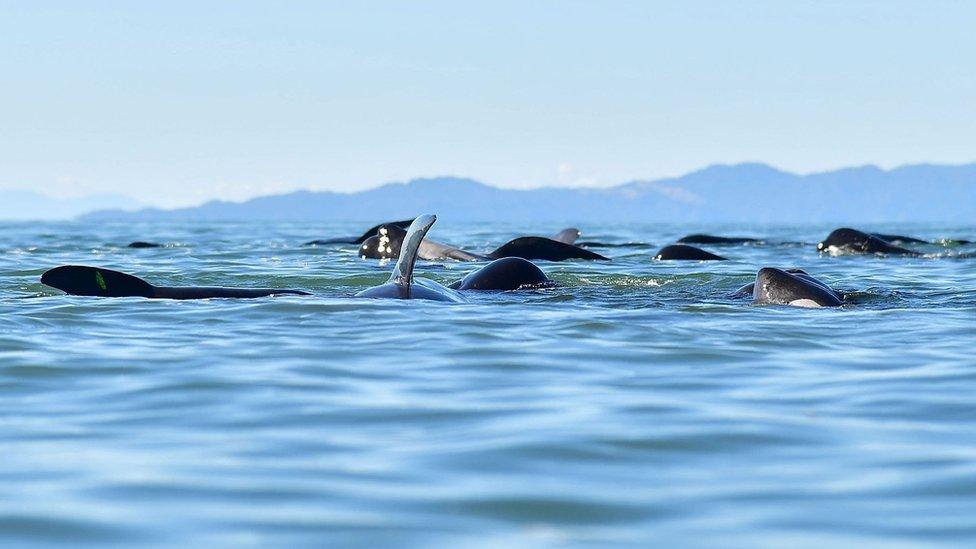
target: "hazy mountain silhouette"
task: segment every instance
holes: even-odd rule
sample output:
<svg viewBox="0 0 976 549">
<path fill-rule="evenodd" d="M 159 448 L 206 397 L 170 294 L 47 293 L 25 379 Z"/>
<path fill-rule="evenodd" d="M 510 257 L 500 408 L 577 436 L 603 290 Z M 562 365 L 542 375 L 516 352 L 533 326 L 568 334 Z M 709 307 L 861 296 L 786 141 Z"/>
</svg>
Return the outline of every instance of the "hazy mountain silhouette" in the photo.
<svg viewBox="0 0 976 549">
<path fill-rule="evenodd" d="M 90 213 L 84 219 L 249 220 L 369 220 L 398 219 L 424 212 L 435 212 L 446 219 L 478 221 L 648 221 L 857 222 L 939 221 L 950 222 L 972 222 L 976 217 L 976 164 L 954 166 L 914 165 L 884 171 L 872 165 L 798 176 L 758 163 L 733 165 L 715 165 L 680 177 L 648 181 L 636 181 L 609 188 L 546 188 L 530 190 L 498 189 L 470 179 L 448 177 L 417 179 L 350 194 L 303 191 L 257 198 L 241 203 L 214 201 L 197 207 L 172 210 L 149 209 L 132 212 L 112 210 Z"/>
<path fill-rule="evenodd" d="M 90 211 L 108 208 L 123 209 L 131 209 L 138 208 L 142 204 L 132 199 L 117 195 L 98 195 L 73 199 L 58 199 L 37 192 L 21 190 L 0 190 L 0 219 L 9 220 L 42 220 L 69 219 Z"/>
</svg>

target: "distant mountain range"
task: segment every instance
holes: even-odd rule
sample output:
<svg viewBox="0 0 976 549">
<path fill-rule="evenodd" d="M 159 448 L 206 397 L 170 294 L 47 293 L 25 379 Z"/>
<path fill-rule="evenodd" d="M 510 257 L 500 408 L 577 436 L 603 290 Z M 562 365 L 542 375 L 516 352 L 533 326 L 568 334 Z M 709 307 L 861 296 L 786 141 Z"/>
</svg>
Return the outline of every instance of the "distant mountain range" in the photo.
<svg viewBox="0 0 976 549">
<path fill-rule="evenodd" d="M 465 221 L 645 221 L 718 221 L 763 223 L 818 222 L 863 223 L 874 222 L 935 221 L 955 223 L 976 221 L 976 164 L 952 166 L 914 165 L 888 170 L 867 166 L 806 175 L 791 174 L 762 164 L 716 165 L 676 178 L 632 182 L 609 188 L 545 188 L 529 190 L 498 189 L 470 179 L 450 177 L 417 179 L 404 183 L 392 183 L 352 194 L 302 191 L 253 199 L 240 203 L 213 201 L 197 207 L 170 210 L 146 209 L 136 211 L 104 210 L 82 216 L 87 220 L 380 220 L 409 217 L 422 212 L 433 212 L 446 219 Z"/>
<path fill-rule="evenodd" d="M 113 195 L 97 195 L 83 198 L 71 199 L 58 199 L 36 192 L 20 190 L 0 190 L 0 220 L 45 220 L 68 219 L 73 218 L 85 213 L 108 208 L 119 209 L 134 209 L 142 206 L 139 202 L 123 196 Z"/>
</svg>

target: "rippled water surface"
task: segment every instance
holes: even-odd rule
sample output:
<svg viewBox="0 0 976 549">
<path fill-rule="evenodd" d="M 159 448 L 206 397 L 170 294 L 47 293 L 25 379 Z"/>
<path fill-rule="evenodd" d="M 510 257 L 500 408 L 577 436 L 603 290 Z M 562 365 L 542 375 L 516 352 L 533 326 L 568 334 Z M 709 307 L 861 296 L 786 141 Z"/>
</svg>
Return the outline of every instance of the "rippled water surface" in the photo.
<svg viewBox="0 0 976 549">
<path fill-rule="evenodd" d="M 155 224 L 7 223 L 0 239 L 0 543 L 220 544 L 545 546 L 631 544 L 814 546 L 882 543 L 970 545 L 976 540 L 976 259 L 952 258 L 975 247 L 927 247 L 933 258 L 820 257 L 813 246 L 833 227 L 663 226 L 585 226 L 583 239 L 646 245 L 602 249 L 612 262 L 538 262 L 559 287 L 523 292 L 469 294 L 469 304 L 355 299 L 353 293 L 386 280 L 392 265 L 356 258 L 354 246 L 301 247 L 305 240 L 362 232 L 366 224 Z M 38 283 L 43 270 L 65 263 L 99 265 L 129 272 L 161 285 L 275 286 L 308 289 L 315 297 L 187 301 L 70 297 Z M 728 296 L 764 266 L 800 267 L 844 293 L 848 304 L 838 309 L 761 308 Z M 731 262 L 654 262 L 655 249 L 691 231 L 769 237 L 767 245 L 705 246 Z M 523 232 L 548 235 L 562 227 L 437 224 L 430 237 L 483 251 Z M 976 227 L 892 226 L 865 227 L 919 236 L 976 238 Z M 422 261 L 417 270 L 443 283 L 453 281 L 479 264 Z M 172 243 L 161 249 L 125 249 L 131 239 Z"/>
</svg>

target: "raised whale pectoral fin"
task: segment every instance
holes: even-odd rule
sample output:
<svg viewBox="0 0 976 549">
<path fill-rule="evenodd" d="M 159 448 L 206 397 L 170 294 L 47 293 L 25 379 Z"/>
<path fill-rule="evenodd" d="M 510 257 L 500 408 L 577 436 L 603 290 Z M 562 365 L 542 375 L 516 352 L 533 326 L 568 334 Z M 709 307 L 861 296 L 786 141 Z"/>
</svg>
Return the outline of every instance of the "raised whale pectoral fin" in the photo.
<svg viewBox="0 0 976 549">
<path fill-rule="evenodd" d="M 399 258 L 388 281 L 408 291 L 413 278 L 413 272 L 419 253 L 420 246 L 429 230 L 436 220 L 436 216 L 432 214 L 426 214 L 416 218 L 411 224 L 401 246 Z"/>
</svg>

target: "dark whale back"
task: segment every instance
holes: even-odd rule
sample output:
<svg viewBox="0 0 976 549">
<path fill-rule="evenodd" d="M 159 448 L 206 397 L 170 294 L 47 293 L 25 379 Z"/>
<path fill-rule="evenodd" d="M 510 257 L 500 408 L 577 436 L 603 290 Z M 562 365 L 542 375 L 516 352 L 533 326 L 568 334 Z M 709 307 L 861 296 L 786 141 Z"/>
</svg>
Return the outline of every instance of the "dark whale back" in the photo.
<svg viewBox="0 0 976 549">
<path fill-rule="evenodd" d="M 705 234 L 692 234 L 681 238 L 676 242 L 679 244 L 740 244 L 754 242 L 759 242 L 759 239 L 744 237 L 724 237 Z"/>
<path fill-rule="evenodd" d="M 653 259 L 657 260 L 725 260 L 727 259 L 696 247 L 680 244 L 675 244 L 666 246 L 657 252 Z"/>
<path fill-rule="evenodd" d="M 527 287 L 540 287 L 552 285 L 552 282 L 540 268 L 529 261 L 515 257 L 508 257 L 495 260 L 481 268 L 467 275 L 463 279 L 452 284 L 451 288 L 461 290 L 486 290 L 509 291 Z"/>
<path fill-rule="evenodd" d="M 731 297 L 740 298 L 753 296 L 755 283 L 751 282 L 743 286 L 731 295 Z M 785 272 L 795 274 L 809 276 L 811 275 L 800 269 L 792 268 L 790 269 L 785 269 Z"/>
<path fill-rule="evenodd" d="M 816 245 L 819 252 L 843 252 L 863 254 L 919 255 L 919 253 L 893 245 L 874 235 L 850 228 L 840 228 L 831 232 L 826 239 Z"/>
<path fill-rule="evenodd" d="M 124 273 L 112 270 L 85 266 L 67 265 L 51 269 L 42 274 L 41 283 L 60 290 L 70 295 L 112 297 L 154 297 L 155 289 L 151 284 L 137 277 Z"/>
<path fill-rule="evenodd" d="M 414 220 L 415 219 L 410 219 L 406 220 L 396 221 L 382 223 L 374 226 L 367 230 L 360 236 L 355 239 L 354 243 L 360 244 L 370 237 L 377 234 L 380 229 L 385 226 L 394 226 L 402 229 L 404 233 Z"/>
<path fill-rule="evenodd" d="M 376 235 L 379 229 L 384 226 L 388 226 L 393 225 L 405 229 L 411 224 L 413 220 L 407 220 L 395 221 L 378 224 L 366 230 L 361 236 L 355 237 L 340 237 L 325 239 L 319 239 L 306 242 L 302 245 L 307 246 L 321 245 L 340 244 L 362 244 L 368 239 Z"/>
<path fill-rule="evenodd" d="M 530 260 L 562 261 L 568 259 L 609 260 L 609 258 L 577 246 L 543 237 L 528 236 L 514 239 L 510 241 L 488 254 L 489 258 L 496 259 L 510 257 L 515 257 Z"/>
<path fill-rule="evenodd" d="M 299 290 L 260 288 L 188 287 L 167 287 L 155 286 L 135 276 L 103 268 L 73 265 L 55 267 L 41 276 L 41 282 L 71 295 L 107 297 L 138 297 L 168 299 L 246 298 L 252 298 L 286 294 L 299 295 L 311 295 L 306 292 Z"/>
<path fill-rule="evenodd" d="M 129 248 L 156 248 L 163 247 L 162 244 L 143 241 L 133 241 L 126 246 Z"/>
</svg>

